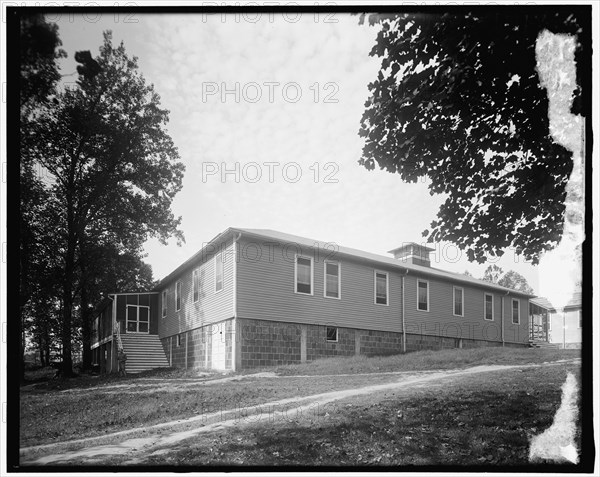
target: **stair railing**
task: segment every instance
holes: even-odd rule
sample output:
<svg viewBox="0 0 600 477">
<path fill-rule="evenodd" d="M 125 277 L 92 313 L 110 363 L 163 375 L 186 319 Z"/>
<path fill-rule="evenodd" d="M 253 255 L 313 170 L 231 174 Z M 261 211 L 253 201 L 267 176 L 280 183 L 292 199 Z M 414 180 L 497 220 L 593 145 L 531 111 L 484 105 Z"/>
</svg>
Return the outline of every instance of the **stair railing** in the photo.
<svg viewBox="0 0 600 477">
<path fill-rule="evenodd" d="M 120 322 L 118 321 L 116 321 L 116 335 L 117 341 L 118 351 L 123 351 L 124 348 L 123 347 L 120 330 Z"/>
</svg>

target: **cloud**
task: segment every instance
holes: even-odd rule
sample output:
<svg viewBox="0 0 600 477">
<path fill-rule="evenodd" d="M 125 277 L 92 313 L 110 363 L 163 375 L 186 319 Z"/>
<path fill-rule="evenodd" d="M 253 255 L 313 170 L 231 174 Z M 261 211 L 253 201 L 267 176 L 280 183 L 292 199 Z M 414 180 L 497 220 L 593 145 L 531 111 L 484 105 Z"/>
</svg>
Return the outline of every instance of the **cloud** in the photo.
<svg viewBox="0 0 600 477">
<path fill-rule="evenodd" d="M 258 22 L 244 21 L 243 15 L 136 14 L 137 23 L 126 24 L 107 15 L 94 25 L 77 20 L 59 24 L 65 48 L 98 50 L 102 30 L 112 28 L 116 43 L 123 40 L 129 54 L 138 56 L 141 71 L 161 96 L 162 106 L 171 111 L 168 127 L 186 167 L 185 184 L 173 203 L 174 214 L 183 216 L 182 226 L 187 242 L 180 250 L 172 243 L 166 248 L 151 240 L 147 245 L 148 258 L 158 278 L 166 275 L 207 241 L 229 226 L 271 228 L 334 242 L 382 254 L 404 241 L 421 240 L 421 232 L 434 218 L 442 198 L 429 196 L 426 183 L 404 184 L 398 176 L 381 171 L 369 172 L 358 164 L 363 143 L 357 134 L 368 93 L 367 84 L 377 76 L 379 60 L 368 56 L 376 38 L 377 28 L 358 25 L 358 17 L 347 15 L 304 14 L 296 23 L 293 16 L 263 14 Z M 256 184 L 230 174 L 223 181 L 220 174 L 202 178 L 207 162 L 251 172 L 248 163 L 278 162 L 273 181 L 268 181 L 268 169 L 263 166 L 261 180 Z M 294 163 L 301 167 L 302 178 L 293 184 L 282 174 L 285 166 Z M 298 87 L 301 95 L 297 102 L 291 102 Z M 260 88 L 261 98 L 255 103 L 256 85 Z M 206 94 L 215 86 L 216 94 Z M 339 182 L 326 182 L 326 176 Z M 230 93 L 223 96 L 224 86 Z"/>
</svg>

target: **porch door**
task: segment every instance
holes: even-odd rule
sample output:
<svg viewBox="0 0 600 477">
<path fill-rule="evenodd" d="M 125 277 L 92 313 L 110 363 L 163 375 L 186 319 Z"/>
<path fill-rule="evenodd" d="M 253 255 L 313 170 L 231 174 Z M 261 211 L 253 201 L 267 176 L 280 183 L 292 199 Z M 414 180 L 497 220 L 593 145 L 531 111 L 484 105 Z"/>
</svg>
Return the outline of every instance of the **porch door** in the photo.
<svg viewBox="0 0 600 477">
<path fill-rule="evenodd" d="M 149 306 L 127 305 L 127 332 L 149 333 Z"/>
<path fill-rule="evenodd" d="M 225 338 L 224 325 L 220 324 L 212 327 L 213 334 L 212 335 L 212 369 L 223 370 L 225 369 L 226 346 L 225 343 Z"/>
</svg>

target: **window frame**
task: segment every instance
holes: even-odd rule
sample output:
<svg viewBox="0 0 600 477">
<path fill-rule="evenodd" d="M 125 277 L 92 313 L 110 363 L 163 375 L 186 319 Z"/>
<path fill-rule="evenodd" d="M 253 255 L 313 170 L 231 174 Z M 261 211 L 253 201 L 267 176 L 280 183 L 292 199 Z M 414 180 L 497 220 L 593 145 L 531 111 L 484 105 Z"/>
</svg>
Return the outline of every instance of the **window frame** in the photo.
<svg viewBox="0 0 600 477">
<path fill-rule="evenodd" d="M 326 326 L 326 342 L 334 343 L 338 343 L 339 333 L 338 327 L 334 326 Z M 335 340 L 329 339 L 329 330 L 331 329 L 335 330 Z"/>
<path fill-rule="evenodd" d="M 182 281 L 178 280 L 175 285 L 175 307 L 176 311 L 180 311 L 181 310 L 182 298 L 181 296 L 182 292 Z"/>
<path fill-rule="evenodd" d="M 520 299 L 516 298 L 511 298 L 511 323 L 514 325 L 520 325 L 520 312 L 521 304 Z M 515 302 L 518 304 L 517 311 L 517 322 L 514 321 L 514 308 L 513 306 Z"/>
<path fill-rule="evenodd" d="M 199 301 L 199 269 L 195 269 L 192 273 L 192 285 L 193 299 L 193 303 L 195 303 Z"/>
<path fill-rule="evenodd" d="M 453 286 L 453 316 L 465 317 L 464 316 L 464 289 L 463 287 Z M 456 311 L 456 290 L 460 290 L 461 292 L 461 314 L 457 314 Z"/>
<path fill-rule="evenodd" d="M 390 299 L 389 294 L 389 273 L 385 271 L 375 269 L 373 277 L 374 277 L 374 304 L 382 306 L 389 306 Z M 386 303 L 377 303 L 377 274 L 385 275 L 386 281 Z"/>
<path fill-rule="evenodd" d="M 484 310 L 483 317 L 485 321 L 495 321 L 494 304 L 494 294 L 489 292 L 484 292 Z M 491 303 L 491 318 L 487 319 L 487 302 L 486 298 L 489 296 L 492 298 Z"/>
<path fill-rule="evenodd" d="M 339 261 L 325 260 L 324 263 L 324 282 L 323 297 L 330 299 L 336 299 L 341 300 L 341 265 Z M 337 279 L 338 277 L 337 284 L 337 296 L 327 296 L 327 264 L 336 265 L 337 267 L 337 273 L 338 271 Z"/>
<path fill-rule="evenodd" d="M 167 289 L 166 289 L 162 291 L 161 300 L 161 316 L 163 319 L 167 317 L 168 309 L 168 303 L 167 299 L 168 295 Z"/>
<path fill-rule="evenodd" d="M 305 255 L 299 254 L 295 254 L 294 267 L 294 293 L 302 295 L 310 296 L 314 296 L 314 261 L 312 257 Z M 298 260 L 299 258 L 311 261 L 310 262 L 310 294 L 302 291 L 298 291 Z"/>
<path fill-rule="evenodd" d="M 126 333 L 142 333 L 149 334 L 150 318 L 151 318 L 150 313 L 150 306 L 144 305 L 126 304 L 126 314 L 125 327 Z M 147 310 L 147 321 L 140 321 L 140 309 L 143 308 Z M 136 320 L 130 320 L 129 315 L 130 308 L 136 308 Z M 139 326 L 140 322 L 148 324 L 148 331 L 139 331 Z M 129 331 L 128 326 L 129 322 L 136 323 L 136 331 Z"/>
<path fill-rule="evenodd" d="M 429 280 L 419 279 L 418 277 L 417 281 L 417 285 L 416 289 L 417 293 L 417 300 L 416 307 L 417 311 L 425 312 L 429 312 L 430 310 L 430 284 Z M 419 284 L 424 282 L 427 286 L 427 309 L 423 309 L 419 308 Z"/>
<path fill-rule="evenodd" d="M 215 289 L 215 293 L 217 293 L 223 290 L 224 288 L 224 263 L 223 252 L 219 252 L 221 253 L 216 254 L 214 258 L 214 269 Z M 219 282 L 217 276 L 217 270 L 218 260 L 217 260 L 220 256 L 221 270 L 221 279 L 220 284 L 221 284 L 220 288 L 218 288 Z"/>
</svg>

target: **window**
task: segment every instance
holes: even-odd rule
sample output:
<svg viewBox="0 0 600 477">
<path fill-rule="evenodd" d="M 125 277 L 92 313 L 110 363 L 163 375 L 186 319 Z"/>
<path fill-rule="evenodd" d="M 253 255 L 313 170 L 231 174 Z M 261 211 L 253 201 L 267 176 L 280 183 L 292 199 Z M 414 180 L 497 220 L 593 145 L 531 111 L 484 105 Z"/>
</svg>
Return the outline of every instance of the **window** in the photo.
<svg viewBox="0 0 600 477">
<path fill-rule="evenodd" d="M 215 257 L 215 291 L 217 292 L 223 289 L 223 254 L 221 253 Z"/>
<path fill-rule="evenodd" d="M 578 328 L 582 328 L 582 310 L 579 310 L 578 313 Z"/>
<path fill-rule="evenodd" d="M 127 332 L 132 332 L 149 333 L 149 306 L 132 305 L 128 304 L 127 303 L 126 308 Z"/>
<path fill-rule="evenodd" d="M 493 301 L 494 303 L 493 295 L 488 293 L 484 293 L 484 319 L 486 320 L 493 321 L 494 317 L 494 308 Z"/>
<path fill-rule="evenodd" d="M 453 288 L 454 294 L 454 307 L 453 305 L 454 310 L 453 313 L 457 316 L 463 316 L 463 306 L 464 292 L 463 288 L 459 287 L 455 287 Z"/>
<path fill-rule="evenodd" d="M 313 271 L 313 263 L 312 258 L 299 256 L 296 256 L 295 268 L 296 284 L 295 289 L 296 293 L 307 294 L 312 295 Z"/>
<path fill-rule="evenodd" d="M 163 290 L 162 295 L 162 316 L 163 318 L 167 316 L 167 290 Z"/>
<path fill-rule="evenodd" d="M 512 299 L 512 323 L 515 324 L 520 324 L 520 301 L 517 299 Z"/>
<path fill-rule="evenodd" d="M 179 334 L 177 336 L 177 347 L 180 347 L 181 345 L 182 340 L 182 336 L 183 335 Z"/>
<path fill-rule="evenodd" d="M 324 269 L 325 271 L 325 297 L 332 298 L 341 298 L 340 287 L 340 267 L 339 263 L 335 262 L 327 262 L 326 260 Z"/>
<path fill-rule="evenodd" d="M 338 330 L 337 327 L 329 327 L 329 325 L 326 329 L 327 337 L 326 341 L 331 342 L 337 342 L 337 334 Z"/>
<path fill-rule="evenodd" d="M 193 273 L 193 301 L 194 303 L 198 301 L 199 299 L 199 277 L 198 270 L 194 270 Z"/>
<path fill-rule="evenodd" d="M 388 294 L 389 290 L 388 283 L 388 276 L 387 272 L 379 272 L 375 271 L 375 304 L 388 305 Z"/>
<path fill-rule="evenodd" d="M 429 294 L 428 281 L 418 280 L 418 310 L 425 311 L 429 311 Z"/>
<path fill-rule="evenodd" d="M 179 311 L 181 308 L 181 282 L 179 281 L 177 282 L 176 283 L 176 311 Z"/>
</svg>

